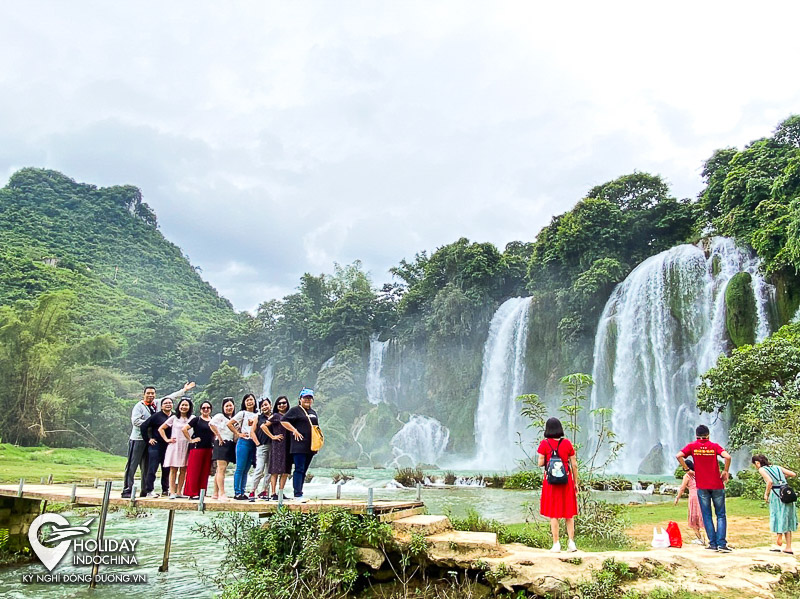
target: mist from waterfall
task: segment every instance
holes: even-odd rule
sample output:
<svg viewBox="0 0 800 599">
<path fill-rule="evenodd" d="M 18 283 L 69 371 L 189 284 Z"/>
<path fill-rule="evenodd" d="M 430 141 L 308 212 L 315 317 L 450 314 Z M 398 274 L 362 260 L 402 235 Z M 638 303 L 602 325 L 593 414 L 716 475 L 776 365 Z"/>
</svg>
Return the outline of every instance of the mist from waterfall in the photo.
<svg viewBox="0 0 800 599">
<path fill-rule="evenodd" d="M 366 384 L 367 398 L 370 403 L 376 405 L 385 401 L 385 382 L 382 373 L 384 358 L 389 344 L 389 340 L 381 342 L 377 333 L 373 333 L 370 338 L 370 350 L 368 368 L 366 379 Z"/>
<path fill-rule="evenodd" d="M 517 433 L 525 430 L 525 425 L 520 414 L 520 405 L 516 398 L 522 393 L 525 379 L 525 358 L 531 297 L 509 299 L 500 306 L 491 320 L 483 355 L 483 367 L 478 404 L 475 416 L 476 457 L 473 467 L 500 469 L 512 469 L 520 453 Z"/>
<path fill-rule="evenodd" d="M 390 465 L 397 466 L 415 466 L 419 464 L 435 464 L 443 454 L 449 441 L 450 430 L 434 418 L 413 414 L 408 421 L 391 439 L 391 446 L 394 459 Z"/>
<path fill-rule="evenodd" d="M 701 416 L 696 406 L 696 388 L 702 376 L 726 349 L 725 290 L 733 275 L 744 271 L 751 275 L 757 315 L 756 340 L 761 341 L 771 333 L 766 311 L 773 291 L 759 272 L 759 261 L 744 250 L 736 247 L 732 239 L 718 237 L 705 244 L 676 246 L 644 261 L 612 292 L 600 319 L 595 340 L 591 408 L 609 407 L 613 409 L 611 426 L 625 445 L 613 467 L 617 472 L 636 473 L 641 462 L 655 445 L 662 444 L 664 460 L 660 468 L 665 474 L 673 470 L 672 456 L 694 437 L 694 428 L 701 422 L 712 424 L 710 414 Z M 723 422 L 712 425 L 712 436 L 722 442 L 726 433 Z"/>
</svg>

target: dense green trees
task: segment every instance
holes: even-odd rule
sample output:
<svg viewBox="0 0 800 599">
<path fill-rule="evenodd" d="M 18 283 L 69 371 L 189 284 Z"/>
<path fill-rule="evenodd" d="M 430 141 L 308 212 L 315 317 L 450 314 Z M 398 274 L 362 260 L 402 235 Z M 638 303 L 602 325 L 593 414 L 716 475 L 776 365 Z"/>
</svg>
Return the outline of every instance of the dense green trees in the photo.
<svg viewBox="0 0 800 599">
<path fill-rule="evenodd" d="M 707 188 L 701 193 L 699 203 L 709 224 L 720 234 L 731 236 L 755 249 L 763 261 L 767 272 L 777 272 L 789 267 L 795 272 L 800 266 L 800 236 L 796 223 L 800 217 L 800 117 L 795 115 L 782 122 L 771 137 L 754 141 L 740 151 L 732 149 L 719 150 L 705 163 L 703 173 Z"/>
<path fill-rule="evenodd" d="M 129 412 L 132 401 L 125 401 L 141 390 L 140 385 L 126 375 L 89 363 L 104 362 L 113 350 L 113 343 L 106 335 L 82 339 L 75 324 L 77 297 L 70 290 L 42 294 L 31 308 L 0 306 L 0 435 L 4 440 L 26 445 L 44 442 L 64 446 L 89 446 L 108 451 L 120 451 L 130 431 Z"/>
</svg>

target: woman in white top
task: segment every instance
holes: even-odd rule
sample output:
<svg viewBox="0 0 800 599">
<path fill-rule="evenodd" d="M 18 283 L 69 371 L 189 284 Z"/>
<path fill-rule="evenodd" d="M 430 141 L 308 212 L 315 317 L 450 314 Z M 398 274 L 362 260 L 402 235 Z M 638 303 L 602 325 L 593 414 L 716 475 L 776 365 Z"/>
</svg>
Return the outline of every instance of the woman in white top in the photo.
<svg viewBox="0 0 800 599">
<path fill-rule="evenodd" d="M 214 479 L 214 492 L 211 498 L 225 501 L 227 498 L 224 487 L 226 470 L 229 463 L 236 463 L 236 436 L 227 426 L 235 411 L 235 405 L 232 397 L 228 397 L 223 399 L 222 412 L 211 418 L 210 427 L 216 437 L 212 455 L 212 459 L 216 461 L 216 473 Z"/>
<path fill-rule="evenodd" d="M 188 458 L 188 441 L 181 432 L 191 416 L 193 409 L 192 401 L 187 398 L 182 398 L 178 404 L 177 413 L 172 415 L 159 427 L 158 431 L 161 436 L 168 444 L 164 459 L 164 467 L 170 467 L 170 499 L 183 498 L 182 494 L 186 473 L 186 469 Z M 171 437 L 167 438 L 166 429 L 171 427 Z"/>
<path fill-rule="evenodd" d="M 234 500 L 249 500 L 245 492 L 248 473 L 254 460 L 257 446 L 251 437 L 251 431 L 255 427 L 258 415 L 256 411 L 256 397 L 252 394 L 246 394 L 242 400 L 241 409 L 227 424 L 228 429 L 238 437 L 236 448 L 236 468 L 234 478 L 234 489 L 235 493 Z"/>
</svg>

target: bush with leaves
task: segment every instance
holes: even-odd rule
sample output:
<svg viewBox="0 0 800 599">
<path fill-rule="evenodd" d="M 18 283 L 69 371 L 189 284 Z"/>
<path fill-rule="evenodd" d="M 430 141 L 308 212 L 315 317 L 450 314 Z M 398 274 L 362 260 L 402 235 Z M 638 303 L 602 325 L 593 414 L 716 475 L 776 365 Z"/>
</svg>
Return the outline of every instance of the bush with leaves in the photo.
<svg viewBox="0 0 800 599">
<path fill-rule="evenodd" d="M 505 489 L 515 489 L 536 490 L 541 489 L 543 478 L 541 471 L 537 470 L 523 470 L 512 474 L 506 477 L 503 487 Z"/>
<path fill-rule="evenodd" d="M 304 513 L 281 510 L 268 519 L 262 527 L 250 514 L 229 513 L 218 516 L 209 523 L 196 525 L 194 531 L 208 538 L 225 542 L 226 555 L 213 579 L 223 590 L 222 597 L 228 599 L 303 599 L 308 598 L 323 599 L 343 596 L 353 588 L 358 578 L 358 547 L 374 547 L 382 550 L 393 543 L 390 527 L 371 517 L 361 517 L 342 510 L 334 510 L 317 513 Z"/>
</svg>

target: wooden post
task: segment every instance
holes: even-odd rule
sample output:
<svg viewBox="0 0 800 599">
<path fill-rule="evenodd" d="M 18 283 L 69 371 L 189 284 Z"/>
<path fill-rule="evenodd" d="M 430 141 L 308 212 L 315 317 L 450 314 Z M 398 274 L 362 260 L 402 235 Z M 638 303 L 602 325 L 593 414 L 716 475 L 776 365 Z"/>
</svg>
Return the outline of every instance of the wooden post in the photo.
<svg viewBox="0 0 800 599">
<path fill-rule="evenodd" d="M 41 477 L 40 478 L 40 485 L 44 485 L 45 483 L 45 477 L 43 476 Z"/>
<path fill-rule="evenodd" d="M 77 483 L 73 483 L 71 491 L 71 497 L 70 501 L 71 503 L 75 503 L 76 501 L 76 497 Z"/>
<path fill-rule="evenodd" d="M 337 484 L 336 494 L 336 498 L 337 500 L 341 499 L 341 485 L 339 484 Z"/>
<path fill-rule="evenodd" d="M 132 487 L 132 489 L 130 499 L 130 507 L 135 507 L 136 503 L 137 491 L 137 487 L 135 482 Z"/>
<path fill-rule="evenodd" d="M 98 478 L 95 478 L 94 481 L 94 488 L 97 488 L 98 486 Z"/>
<path fill-rule="evenodd" d="M 21 478 L 19 484 L 18 494 L 18 498 L 22 498 L 23 494 L 24 478 Z"/>
<path fill-rule="evenodd" d="M 53 482 L 53 474 L 51 473 L 48 478 L 47 483 L 49 485 L 51 485 Z"/>
<path fill-rule="evenodd" d="M 421 491 L 422 487 L 421 483 L 417 483 L 417 500 L 418 502 L 421 501 Z"/>
<path fill-rule="evenodd" d="M 284 497 L 284 493 L 283 489 L 279 489 L 278 492 L 278 508 L 281 508 L 283 505 Z"/>
<path fill-rule="evenodd" d="M 98 525 L 97 540 L 98 547 L 95 553 L 95 557 L 99 557 L 100 550 L 102 543 L 109 504 L 112 482 L 107 480 L 105 483 L 103 500 L 101 508 L 100 521 Z M 99 569 L 99 563 L 94 563 L 91 573 L 90 588 L 96 588 L 96 579 Z"/>
<path fill-rule="evenodd" d="M 374 510 L 373 509 L 373 488 L 369 487 L 368 490 L 367 515 L 372 515 Z"/>
<path fill-rule="evenodd" d="M 160 572 L 167 572 L 168 570 L 169 557 L 171 548 L 171 542 L 174 523 L 175 510 L 170 508 L 168 517 L 167 530 L 162 563 L 157 570 Z"/>
<path fill-rule="evenodd" d="M 201 489 L 200 491 L 198 507 L 198 511 L 204 512 L 205 511 L 205 507 L 204 502 L 206 493 L 206 489 Z"/>
</svg>

